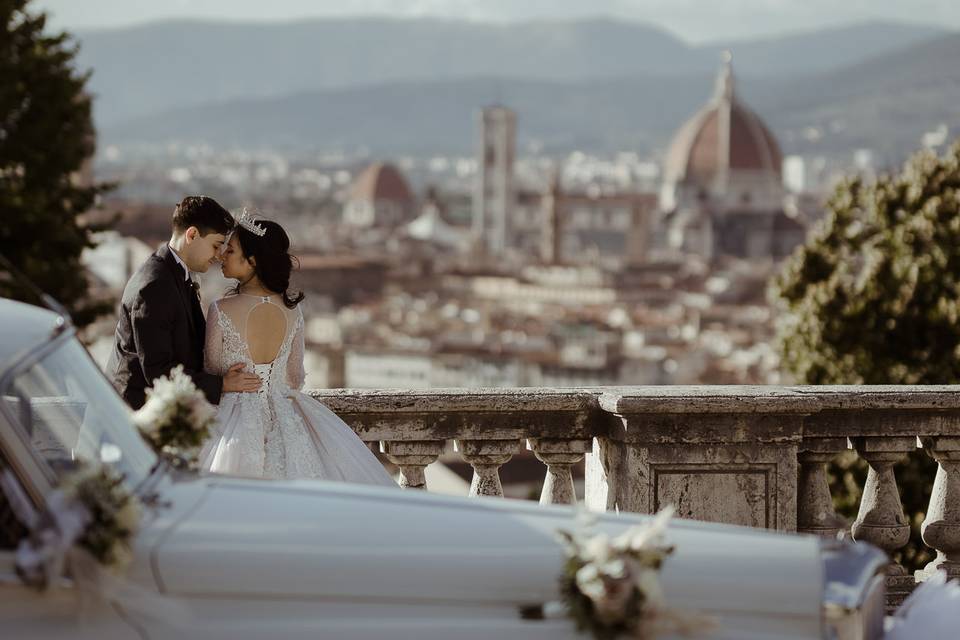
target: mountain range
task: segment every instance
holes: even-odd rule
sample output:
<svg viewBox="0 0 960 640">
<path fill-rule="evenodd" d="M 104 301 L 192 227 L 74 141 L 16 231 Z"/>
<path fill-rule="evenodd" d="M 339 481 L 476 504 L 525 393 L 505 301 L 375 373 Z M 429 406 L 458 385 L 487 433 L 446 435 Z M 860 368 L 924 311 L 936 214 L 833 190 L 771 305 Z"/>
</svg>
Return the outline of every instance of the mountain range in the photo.
<svg viewBox="0 0 960 640">
<path fill-rule="evenodd" d="M 552 149 L 656 149 L 709 96 L 722 49 L 732 50 L 741 94 L 771 125 L 788 150 L 831 149 L 868 145 L 890 154 L 917 144 L 920 133 L 941 123 L 960 124 L 950 108 L 960 94 L 960 73 L 952 62 L 960 51 L 960 35 L 929 27 L 876 23 L 757 40 L 691 45 L 657 27 L 606 19 L 497 25 L 435 20 L 343 19 L 264 24 L 173 22 L 78 33 L 80 67 L 91 68 L 97 123 L 106 142 L 202 139 L 217 144 L 342 148 L 364 146 L 380 152 L 468 151 L 473 143 L 475 109 L 492 101 L 508 104 L 519 112 L 521 143 L 535 140 Z M 821 132 L 820 138 L 808 135 L 811 127 Z"/>
</svg>

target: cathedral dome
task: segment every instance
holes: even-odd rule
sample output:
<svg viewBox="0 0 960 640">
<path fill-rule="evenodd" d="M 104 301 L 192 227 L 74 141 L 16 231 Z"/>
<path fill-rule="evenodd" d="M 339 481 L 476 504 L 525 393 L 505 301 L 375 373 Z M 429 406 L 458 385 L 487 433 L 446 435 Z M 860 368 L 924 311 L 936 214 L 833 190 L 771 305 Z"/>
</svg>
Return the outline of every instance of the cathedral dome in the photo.
<svg viewBox="0 0 960 640">
<path fill-rule="evenodd" d="M 344 222 L 355 226 L 368 227 L 385 225 L 392 226 L 408 222 L 413 213 L 414 197 L 406 180 L 397 168 L 388 163 L 377 162 L 369 166 L 359 175 L 351 186 L 343 210 Z"/>
<path fill-rule="evenodd" d="M 734 91 L 734 80 L 729 55 L 726 54 L 713 98 L 677 131 L 670 145 L 664 164 L 664 184 L 671 188 L 683 185 L 697 188 L 699 192 L 725 191 L 730 180 L 738 174 L 749 176 L 754 183 L 758 179 L 780 183 L 782 156 L 777 141 L 761 119 L 737 98 Z"/>
<path fill-rule="evenodd" d="M 356 179 L 350 189 L 349 199 L 369 202 L 388 201 L 405 205 L 413 202 L 413 197 L 407 182 L 398 169 L 389 163 L 377 162 L 367 167 Z"/>
</svg>

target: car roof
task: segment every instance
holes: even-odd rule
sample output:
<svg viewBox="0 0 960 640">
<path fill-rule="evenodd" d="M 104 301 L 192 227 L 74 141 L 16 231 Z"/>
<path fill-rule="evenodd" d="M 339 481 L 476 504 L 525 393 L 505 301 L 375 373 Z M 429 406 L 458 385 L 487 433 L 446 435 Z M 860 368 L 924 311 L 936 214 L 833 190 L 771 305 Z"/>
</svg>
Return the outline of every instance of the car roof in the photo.
<svg viewBox="0 0 960 640">
<path fill-rule="evenodd" d="M 52 337 L 55 329 L 64 325 L 65 321 L 61 316 L 47 309 L 0 297 L 0 372 L 6 369 L 14 362 L 37 346 L 46 342 Z"/>
</svg>

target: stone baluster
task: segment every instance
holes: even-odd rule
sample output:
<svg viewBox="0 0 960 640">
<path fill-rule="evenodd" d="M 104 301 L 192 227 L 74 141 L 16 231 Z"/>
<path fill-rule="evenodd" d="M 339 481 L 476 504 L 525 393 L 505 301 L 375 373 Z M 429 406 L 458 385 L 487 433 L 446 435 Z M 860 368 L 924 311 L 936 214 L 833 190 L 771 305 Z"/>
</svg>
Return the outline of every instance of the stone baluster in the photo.
<svg viewBox="0 0 960 640">
<path fill-rule="evenodd" d="M 381 443 L 381 450 L 391 462 L 399 467 L 400 471 L 399 485 L 403 488 L 418 489 L 423 490 L 427 489 L 424 471 L 425 467 L 435 461 L 443 451 L 445 441 L 439 440 L 429 440 L 425 441 L 386 441 Z"/>
<path fill-rule="evenodd" d="M 929 507 L 921 527 L 922 538 L 925 544 L 937 551 L 937 557 L 925 567 L 914 574 L 918 582 L 932 576 L 937 570 L 944 570 L 949 578 L 960 577 L 960 438 L 952 437 L 922 438 L 922 446 L 929 455 L 938 462 L 938 468 L 931 495 Z"/>
<path fill-rule="evenodd" d="M 801 532 L 814 534 L 830 538 L 836 537 L 839 532 L 847 528 L 847 522 L 835 512 L 824 466 L 846 447 L 846 440 L 842 438 L 823 438 L 804 441 L 798 456 L 799 468 L 797 529 Z"/>
<path fill-rule="evenodd" d="M 474 472 L 469 494 L 471 496 L 503 496 L 502 486 L 499 475 L 499 468 L 521 449 L 521 440 L 455 440 L 455 450 L 459 452 L 462 458 L 472 466 Z"/>
<path fill-rule="evenodd" d="M 907 453 L 916 446 L 916 437 L 866 437 L 853 439 L 850 444 L 868 464 L 869 468 L 857 517 L 851 529 L 854 540 L 870 542 L 891 555 L 907 543 L 910 535 L 910 527 L 902 506 L 893 468 L 894 464 L 905 458 Z M 900 563 L 891 562 L 887 570 L 887 608 L 892 609 L 899 605 L 915 586 L 914 579 Z"/>
<path fill-rule="evenodd" d="M 540 504 L 576 504 L 576 497 L 572 474 L 571 466 L 583 460 L 585 453 L 592 449 L 592 440 L 569 440 L 549 438 L 529 438 L 527 442 L 527 448 L 533 451 L 536 458 L 548 466 L 543 487 L 540 498 Z"/>
</svg>

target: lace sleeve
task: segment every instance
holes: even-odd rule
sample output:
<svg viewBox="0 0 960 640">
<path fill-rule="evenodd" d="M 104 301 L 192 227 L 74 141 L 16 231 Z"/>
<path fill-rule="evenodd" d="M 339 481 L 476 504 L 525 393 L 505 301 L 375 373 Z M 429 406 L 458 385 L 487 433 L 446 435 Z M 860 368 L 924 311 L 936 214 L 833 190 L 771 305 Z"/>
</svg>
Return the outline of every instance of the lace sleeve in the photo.
<svg viewBox="0 0 960 640">
<path fill-rule="evenodd" d="M 295 332 L 292 340 L 290 352 L 287 363 L 287 380 L 290 387 L 294 389 L 300 390 L 304 384 L 305 376 L 304 358 L 305 352 L 304 321 L 302 311 L 298 308 L 298 316 L 296 321 Z"/>
<path fill-rule="evenodd" d="M 219 317 L 220 313 L 216 300 L 209 305 L 206 321 L 206 330 L 204 350 L 204 370 L 208 373 L 219 375 L 223 375 L 227 369 L 223 366 L 223 332 Z"/>
</svg>

